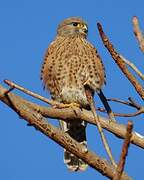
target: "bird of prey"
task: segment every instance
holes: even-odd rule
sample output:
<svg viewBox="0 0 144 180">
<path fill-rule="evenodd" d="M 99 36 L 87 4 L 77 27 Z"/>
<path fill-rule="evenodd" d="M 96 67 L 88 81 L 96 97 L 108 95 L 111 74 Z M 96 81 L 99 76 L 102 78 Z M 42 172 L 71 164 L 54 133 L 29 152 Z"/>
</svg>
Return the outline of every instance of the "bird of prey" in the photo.
<svg viewBox="0 0 144 180">
<path fill-rule="evenodd" d="M 80 18 L 76 17 L 71 17 L 66 19 L 60 23 L 57 29 L 57 34 L 55 38 L 49 46 L 46 52 L 44 60 L 41 71 L 41 77 L 47 90 L 49 90 L 51 94 L 52 99 L 56 101 L 61 102 L 65 104 L 70 104 L 75 103 L 80 105 L 80 107 L 90 110 L 89 102 L 88 102 L 86 94 L 86 89 L 91 95 L 94 99 L 94 92 L 98 92 L 102 87 L 105 82 L 105 72 L 103 64 L 100 57 L 97 52 L 96 48 L 87 40 L 88 30 L 88 26 L 86 22 Z M 86 127 L 86 123 L 80 120 L 74 120 L 67 123 L 60 120 L 60 126 L 65 133 L 67 133 L 74 139 L 78 142 L 83 145 L 84 148 L 87 148 L 86 135 L 85 131 Z M 65 150 L 64 151 L 64 160 L 69 170 L 73 171 L 84 170 L 87 168 L 87 164 L 83 161 L 75 156 L 71 153 Z"/>
</svg>

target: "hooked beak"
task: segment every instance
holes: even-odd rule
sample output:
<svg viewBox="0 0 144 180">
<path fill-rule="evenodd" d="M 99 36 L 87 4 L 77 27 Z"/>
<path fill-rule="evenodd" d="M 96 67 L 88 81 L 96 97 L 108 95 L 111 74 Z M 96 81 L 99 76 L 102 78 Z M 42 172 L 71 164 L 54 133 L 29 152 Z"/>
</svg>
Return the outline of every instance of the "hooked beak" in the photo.
<svg viewBox="0 0 144 180">
<path fill-rule="evenodd" d="M 77 27 L 75 31 L 79 33 L 84 35 L 85 36 L 86 36 L 88 32 L 88 29 L 87 25 L 83 24 L 81 25 L 78 27 Z"/>
<path fill-rule="evenodd" d="M 85 34 L 89 33 L 88 32 L 88 29 L 86 25 L 84 25 L 82 29 Z"/>
<path fill-rule="evenodd" d="M 88 29 L 86 25 L 85 25 L 79 29 L 79 33 L 80 32 L 83 34 L 87 35 L 88 31 Z"/>
</svg>

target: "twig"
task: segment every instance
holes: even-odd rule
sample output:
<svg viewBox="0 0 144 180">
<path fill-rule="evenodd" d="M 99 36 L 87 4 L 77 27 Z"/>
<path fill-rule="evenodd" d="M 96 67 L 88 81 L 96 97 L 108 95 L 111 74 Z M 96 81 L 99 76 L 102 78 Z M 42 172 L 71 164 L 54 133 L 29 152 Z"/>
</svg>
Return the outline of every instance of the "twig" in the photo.
<svg viewBox="0 0 144 180">
<path fill-rule="evenodd" d="M 128 106 L 130 106 L 136 108 L 138 110 L 139 110 L 143 107 L 141 106 L 134 101 L 130 96 L 128 99 L 130 101 L 126 101 L 116 98 L 109 98 L 106 100 L 116 102 L 127 105 Z"/>
<path fill-rule="evenodd" d="M 122 113 L 114 113 L 114 116 L 127 117 L 132 117 L 137 116 L 144 113 L 144 106 L 141 106 L 134 101 L 130 96 L 128 99 L 128 101 L 124 101 L 116 98 L 108 98 L 107 101 L 111 101 L 123 104 L 129 106 L 130 106 L 137 109 L 137 111 L 133 113 L 126 114 Z M 106 110 L 102 108 L 98 108 L 98 110 L 102 112 L 106 112 Z"/>
<path fill-rule="evenodd" d="M 136 103 L 136 102 L 132 97 L 128 97 L 129 102 L 130 100 L 130 105 L 138 109 L 138 110 L 142 108 L 143 107 Z"/>
<path fill-rule="evenodd" d="M 12 88 L 14 89 L 15 88 L 29 95 L 42 101 L 49 104 L 54 107 L 61 108 L 66 107 L 66 105 L 58 102 L 56 101 L 50 100 L 46 98 L 31 91 L 19 85 L 18 85 L 15 83 L 9 80 L 4 80 L 4 82 Z"/>
<path fill-rule="evenodd" d="M 117 166 L 113 157 L 112 154 L 111 150 L 109 146 L 106 138 L 103 131 L 99 118 L 96 112 L 96 106 L 95 106 L 91 92 L 89 91 L 89 87 L 88 89 L 86 85 L 85 88 L 85 90 L 86 96 L 90 106 L 92 113 L 94 117 L 94 119 L 97 125 L 98 129 L 99 132 L 104 146 L 107 153 L 111 161 L 113 166 L 115 167 Z"/>
<path fill-rule="evenodd" d="M 120 56 L 118 52 L 116 52 L 116 51 L 113 47 L 113 46 L 103 31 L 102 27 L 100 23 L 97 24 L 100 35 L 105 46 L 108 50 L 110 53 L 112 57 L 115 61 L 117 65 L 118 65 L 121 70 L 129 80 L 134 87 L 136 91 L 141 97 L 143 100 L 144 98 L 144 90 L 140 83 L 137 80 L 133 74 L 131 74 L 131 73 L 126 66 L 124 62 Z"/>
<path fill-rule="evenodd" d="M 121 59 L 134 70 L 141 79 L 144 80 L 144 76 L 136 66 L 131 62 L 125 58 L 121 55 L 120 54 Z"/>
<path fill-rule="evenodd" d="M 118 165 L 116 169 L 116 172 L 114 177 L 113 180 L 120 180 L 121 178 L 122 172 L 123 172 L 126 160 L 126 157 L 128 153 L 128 149 L 130 144 L 130 142 L 132 135 L 133 123 L 130 121 L 128 121 L 126 135 L 122 148 L 120 159 Z"/>
<path fill-rule="evenodd" d="M 129 101 L 125 101 L 117 98 L 107 98 L 107 101 L 111 101 L 119 103 L 126 105 L 131 106 Z"/>
<path fill-rule="evenodd" d="M 126 113 L 128 114 L 122 113 L 113 113 L 114 116 L 123 117 L 134 117 L 144 113 L 144 107 L 141 108 L 141 109 L 133 113 Z M 98 111 L 106 113 L 106 110 L 103 108 L 97 108 Z"/>
<path fill-rule="evenodd" d="M 14 89 L 15 88 L 29 95 L 38 99 L 47 103 L 51 105 L 54 105 L 55 103 L 53 101 L 43 97 L 29 90 L 28 90 L 21 86 L 16 84 L 13 82 L 9 80 L 4 80 L 5 83 Z"/>
<path fill-rule="evenodd" d="M 62 109 L 49 107 L 41 106 L 35 103 L 33 103 L 22 98 L 12 93 L 8 93 L 9 97 L 17 109 L 21 109 L 21 107 L 25 106 L 41 114 L 45 117 L 55 119 L 60 119 L 66 121 L 72 121 L 73 119 L 78 120 L 80 119 L 89 123 L 92 124 L 96 125 L 92 112 L 87 110 L 76 107 L 75 109 L 75 113 L 71 108 L 66 108 Z M 101 123 L 102 128 L 103 128 L 112 133 L 117 137 L 121 138 L 121 139 L 125 138 L 125 135 L 126 129 L 125 125 L 117 123 L 109 123 L 109 119 L 101 116 L 99 116 L 99 119 Z M 144 136 L 136 132 L 133 132 L 132 135 L 131 143 L 136 145 L 144 149 Z M 11 108 L 12 108 L 11 105 L 5 96 L 5 92 L 9 91 L 8 90 L 0 85 L 0 100 Z"/>
<path fill-rule="evenodd" d="M 140 27 L 139 26 L 139 22 L 137 17 L 135 15 L 132 20 L 133 26 L 133 30 L 136 38 L 139 44 L 139 46 L 142 52 L 144 52 L 144 36 L 142 32 L 141 31 Z"/>
</svg>

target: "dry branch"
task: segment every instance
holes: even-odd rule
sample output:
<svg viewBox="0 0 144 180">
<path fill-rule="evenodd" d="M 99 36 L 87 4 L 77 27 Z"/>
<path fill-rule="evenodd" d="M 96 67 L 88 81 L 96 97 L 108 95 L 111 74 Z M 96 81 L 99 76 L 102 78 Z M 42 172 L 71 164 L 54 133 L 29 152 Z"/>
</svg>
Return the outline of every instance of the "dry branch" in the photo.
<svg viewBox="0 0 144 180">
<path fill-rule="evenodd" d="M 34 103 L 28 101 L 12 93 L 9 93 L 9 96 L 11 100 L 17 109 L 20 109 L 22 105 L 23 106 L 26 106 L 42 114 L 43 116 L 48 117 L 54 119 L 60 119 L 65 121 L 69 119 L 70 120 L 76 119 L 80 119 L 85 121 L 91 124 L 96 124 L 94 120 L 93 115 L 91 112 L 84 109 L 81 109 L 76 107 L 74 112 L 71 108 L 58 109 L 60 108 L 52 108 L 38 105 Z M 109 123 L 110 119 L 105 118 L 101 116 L 99 116 L 99 120 L 100 118 L 102 128 L 106 129 L 107 130 L 115 135 L 120 138 L 125 138 L 126 129 L 125 125 L 119 124 L 120 123 L 115 123 L 113 122 Z M 144 136 L 141 135 L 135 132 L 133 132 L 132 135 L 131 143 L 132 143 L 142 148 L 144 148 Z M 5 96 L 5 92 L 9 91 L 8 90 L 0 85 L 0 100 L 6 104 L 11 108 L 12 108 L 11 105 Z"/>
<path fill-rule="evenodd" d="M 116 98 L 108 98 L 107 101 L 111 101 L 123 104 L 137 109 L 138 110 L 139 110 L 143 107 L 141 106 L 135 102 L 135 100 L 130 97 L 129 96 L 128 101 L 126 101 Z"/>
<path fill-rule="evenodd" d="M 52 100 L 50 100 L 46 98 L 31 91 L 22 87 L 23 86 L 18 85 L 13 82 L 9 80 L 5 80 L 3 81 L 13 89 L 15 88 L 29 95 L 42 101 L 52 106 L 60 106 L 61 105 L 62 107 L 62 104 Z"/>
<path fill-rule="evenodd" d="M 121 55 L 120 54 L 121 59 L 131 68 L 132 68 L 141 79 L 144 80 L 144 76 L 140 70 L 130 61 L 125 58 Z"/>
<path fill-rule="evenodd" d="M 108 50 L 110 53 L 112 57 L 115 61 L 118 66 L 121 70 L 131 83 L 134 87 L 136 91 L 141 97 L 143 100 L 144 98 L 144 90 L 140 83 L 137 80 L 134 75 L 130 72 L 126 66 L 126 65 L 122 58 L 121 58 L 119 53 L 115 50 L 112 44 L 109 40 L 107 36 L 105 34 L 100 23 L 97 24 L 100 35 L 105 46 Z"/>
<path fill-rule="evenodd" d="M 30 124 L 47 136 L 69 151 L 80 158 L 102 174 L 112 179 L 114 175 L 115 169 L 115 168 L 104 159 L 101 158 L 94 153 L 88 150 L 87 152 L 83 151 L 83 146 L 82 146 L 68 135 L 58 128 L 55 127 L 48 123 L 48 121 L 40 114 L 41 113 L 36 111 L 32 108 L 32 104 L 26 101 L 21 99 L 20 97 L 13 95 L 10 93 L 5 89 L 3 89 L 0 85 L 0 99 L 15 111 L 16 113 Z M 121 179 L 125 180 L 129 180 L 130 179 L 124 172 Z M 24 102 L 26 103 L 22 103 L 22 101 Z"/>
<path fill-rule="evenodd" d="M 112 98 L 108 98 L 107 101 L 111 101 L 123 104 L 137 109 L 137 111 L 133 113 L 126 114 L 122 113 L 114 113 L 115 116 L 126 117 L 132 117 L 137 116 L 144 113 L 144 106 L 142 106 L 137 103 L 130 97 L 129 96 L 128 101 L 120 100 L 122 99 Z M 105 112 L 105 109 L 99 108 L 99 111 L 104 112 Z"/>
<path fill-rule="evenodd" d="M 128 121 L 126 135 L 123 145 L 120 158 L 118 165 L 116 169 L 116 172 L 114 177 L 113 180 L 120 180 L 121 178 L 122 172 L 123 172 L 126 159 L 127 153 L 128 155 L 128 150 L 130 143 L 130 142 L 132 135 L 133 123 L 130 121 Z"/>
<path fill-rule="evenodd" d="M 105 135 L 103 131 L 103 129 L 101 125 L 101 123 L 99 119 L 99 117 L 96 112 L 96 107 L 92 96 L 90 92 L 86 90 L 85 89 L 86 96 L 90 106 L 91 110 L 92 113 L 96 124 L 97 124 L 97 127 L 101 137 L 104 147 L 106 151 L 113 166 L 115 167 L 117 166 L 113 157 L 112 154 L 111 148 L 109 147 L 108 142 Z"/>
<path fill-rule="evenodd" d="M 132 20 L 133 26 L 133 30 L 137 40 L 138 40 L 139 46 L 142 52 L 144 52 L 144 36 L 139 26 L 139 22 L 137 17 L 135 15 Z"/>
<path fill-rule="evenodd" d="M 133 113 L 126 113 L 128 114 L 124 113 L 114 113 L 116 112 L 112 113 L 115 115 L 113 116 L 124 117 L 134 117 L 144 113 L 144 108 L 141 109 Z M 99 108 L 101 107 L 97 108 L 98 111 L 102 112 L 106 112 L 107 111 L 103 108 Z"/>
<path fill-rule="evenodd" d="M 56 107 L 59 108 L 64 108 L 69 107 L 69 104 L 66 104 L 60 103 L 56 101 L 50 100 L 44 97 L 29 90 L 9 80 L 4 80 L 5 83 L 11 87 L 8 91 L 9 92 L 14 89 L 16 88 L 17 89 L 27 94 L 44 102 L 47 103 L 52 106 L 56 108 Z M 144 113 L 144 108 L 142 107 L 136 112 L 135 113 L 127 114 L 117 113 L 113 113 L 107 101 L 107 100 L 102 91 L 100 91 L 102 92 L 98 94 L 100 98 L 104 105 L 105 109 L 101 108 L 96 108 L 101 112 L 107 112 L 109 116 L 110 121 L 116 122 L 116 119 L 115 121 L 114 116 L 125 117 L 133 117 L 141 114 Z M 109 102 L 109 99 L 108 100 Z"/>
</svg>

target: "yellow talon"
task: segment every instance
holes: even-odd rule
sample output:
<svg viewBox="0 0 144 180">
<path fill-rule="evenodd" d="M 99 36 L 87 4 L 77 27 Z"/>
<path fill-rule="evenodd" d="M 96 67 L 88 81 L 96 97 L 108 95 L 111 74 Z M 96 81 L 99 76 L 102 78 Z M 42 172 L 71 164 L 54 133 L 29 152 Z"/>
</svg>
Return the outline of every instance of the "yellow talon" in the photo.
<svg viewBox="0 0 144 180">
<path fill-rule="evenodd" d="M 74 109 L 76 107 L 80 107 L 80 105 L 76 103 L 71 103 L 69 104 L 62 104 L 62 108 L 70 108 Z"/>
<path fill-rule="evenodd" d="M 76 107 L 80 108 L 80 105 L 76 103 L 65 104 L 59 103 L 61 104 L 57 104 L 53 107 L 58 108 L 70 108 L 74 109 Z"/>
</svg>

